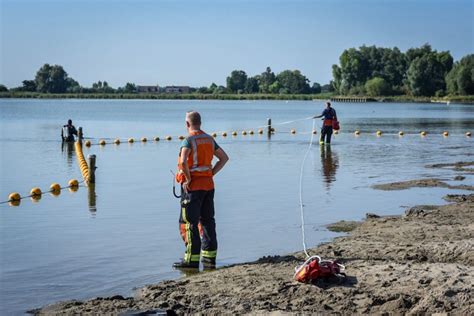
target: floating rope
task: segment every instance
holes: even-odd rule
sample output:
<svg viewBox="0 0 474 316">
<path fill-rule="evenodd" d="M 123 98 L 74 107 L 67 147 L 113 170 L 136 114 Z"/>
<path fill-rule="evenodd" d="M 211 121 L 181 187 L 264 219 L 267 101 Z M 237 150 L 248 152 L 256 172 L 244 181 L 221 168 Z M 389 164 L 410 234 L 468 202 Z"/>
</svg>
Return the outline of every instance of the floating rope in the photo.
<svg viewBox="0 0 474 316">
<path fill-rule="evenodd" d="M 303 177 L 305 161 L 306 161 L 307 157 L 311 150 L 313 142 L 314 137 L 315 133 L 312 133 L 311 136 L 308 148 L 303 158 L 301 165 L 300 171 L 299 192 L 300 209 L 301 221 L 302 243 L 304 252 L 307 258 L 311 257 L 310 256 L 307 251 L 305 235 L 305 229 L 304 212 L 303 195 L 302 190 L 303 192 Z M 312 131 L 313 129 L 314 131 L 316 122 L 317 121 L 313 120 L 313 124 Z"/>
<path fill-rule="evenodd" d="M 77 161 L 79 165 L 81 173 L 83 177 L 85 183 L 88 183 L 89 179 L 89 168 L 84 156 L 82 149 L 82 145 L 80 141 L 75 141 L 75 146 Z"/>
</svg>

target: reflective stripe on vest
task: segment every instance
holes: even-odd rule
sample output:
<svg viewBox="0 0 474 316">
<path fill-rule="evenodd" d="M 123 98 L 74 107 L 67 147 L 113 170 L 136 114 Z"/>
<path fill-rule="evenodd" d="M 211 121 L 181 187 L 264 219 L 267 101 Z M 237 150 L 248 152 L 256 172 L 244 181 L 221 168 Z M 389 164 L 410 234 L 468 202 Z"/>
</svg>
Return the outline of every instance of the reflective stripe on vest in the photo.
<svg viewBox="0 0 474 316">
<path fill-rule="evenodd" d="M 191 173 L 196 172 L 211 172 L 211 177 L 212 175 L 212 164 L 208 165 L 203 165 L 199 166 L 198 153 L 198 140 L 201 139 L 206 139 L 209 141 L 209 145 L 211 145 L 213 149 L 214 147 L 214 140 L 211 136 L 206 134 L 207 133 L 202 132 L 201 134 L 193 135 L 186 138 L 191 146 L 192 152 L 192 164 L 189 169 Z"/>
</svg>

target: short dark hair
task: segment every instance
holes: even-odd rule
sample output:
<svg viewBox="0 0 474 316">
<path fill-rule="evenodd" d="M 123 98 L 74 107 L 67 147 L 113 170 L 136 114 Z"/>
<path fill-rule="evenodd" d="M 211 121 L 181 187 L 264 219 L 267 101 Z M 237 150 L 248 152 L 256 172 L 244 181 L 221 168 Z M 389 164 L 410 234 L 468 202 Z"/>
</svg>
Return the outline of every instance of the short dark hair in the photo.
<svg viewBox="0 0 474 316">
<path fill-rule="evenodd" d="M 199 113 L 195 111 L 190 111 L 186 113 L 186 118 L 189 123 L 194 126 L 200 126 L 201 124 L 201 117 Z"/>
<path fill-rule="evenodd" d="M 72 124 L 72 120 L 70 118 L 68 121 L 69 126 L 70 125 Z"/>
<path fill-rule="evenodd" d="M 327 106 L 331 106 L 331 102 L 329 101 L 327 101 L 326 104 Z"/>
</svg>

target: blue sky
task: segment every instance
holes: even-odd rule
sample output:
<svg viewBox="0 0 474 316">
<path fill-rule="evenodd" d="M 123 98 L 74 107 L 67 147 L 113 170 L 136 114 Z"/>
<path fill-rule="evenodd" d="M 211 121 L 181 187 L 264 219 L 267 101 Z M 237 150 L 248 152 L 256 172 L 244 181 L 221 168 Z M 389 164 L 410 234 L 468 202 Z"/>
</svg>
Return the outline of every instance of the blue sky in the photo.
<svg viewBox="0 0 474 316">
<path fill-rule="evenodd" d="M 10 87 L 21 85 L 21 80 L 33 78 L 38 68 L 45 63 L 63 65 L 70 76 L 86 87 L 98 80 L 105 80 L 115 87 L 131 82 L 145 84 L 207 86 L 211 83 L 224 84 L 226 76 L 234 69 L 243 69 L 250 75 L 261 73 L 268 65 L 276 72 L 286 69 L 299 69 L 313 82 L 326 83 L 332 78 L 331 65 L 335 63 L 344 49 L 364 45 L 398 47 L 403 50 L 429 42 L 436 50 L 449 50 L 456 60 L 469 53 L 473 53 L 474 0 L 423 0 L 415 1 L 361 0 L 346 1 L 272 0 L 238 1 L 196 0 L 192 1 L 128 0 L 98 0 L 94 1 L 76 0 L 1 0 L 1 57 L 0 82 Z"/>
</svg>

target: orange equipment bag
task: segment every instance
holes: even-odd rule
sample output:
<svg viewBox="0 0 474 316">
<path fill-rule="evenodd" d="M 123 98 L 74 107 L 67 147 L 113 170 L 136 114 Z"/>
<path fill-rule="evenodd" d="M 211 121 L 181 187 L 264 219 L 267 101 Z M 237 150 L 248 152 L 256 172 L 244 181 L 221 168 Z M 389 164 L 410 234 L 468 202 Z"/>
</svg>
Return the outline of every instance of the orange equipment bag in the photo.
<svg viewBox="0 0 474 316">
<path fill-rule="evenodd" d="M 312 256 L 305 261 L 305 263 L 295 269 L 294 279 L 298 281 L 304 283 L 309 283 L 319 278 L 324 278 L 332 276 L 341 277 L 345 277 L 345 267 L 341 264 L 336 261 L 328 260 L 323 260 L 318 256 Z"/>
</svg>

